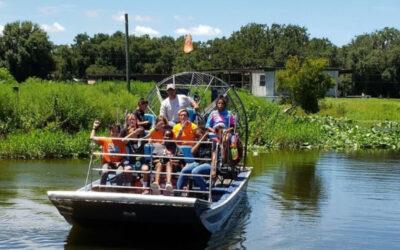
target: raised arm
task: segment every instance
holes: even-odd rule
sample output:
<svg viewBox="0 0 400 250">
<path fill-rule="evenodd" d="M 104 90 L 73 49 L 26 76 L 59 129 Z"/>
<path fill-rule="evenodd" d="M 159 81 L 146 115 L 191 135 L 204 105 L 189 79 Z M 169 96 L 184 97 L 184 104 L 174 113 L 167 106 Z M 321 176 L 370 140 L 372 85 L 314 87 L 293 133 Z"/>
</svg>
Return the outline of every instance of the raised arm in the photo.
<svg viewBox="0 0 400 250">
<path fill-rule="evenodd" d="M 199 148 L 200 146 L 202 141 L 205 141 L 208 136 L 208 133 L 205 133 L 197 143 L 192 147 L 191 152 L 193 154 L 195 154 Z"/>
<path fill-rule="evenodd" d="M 95 120 L 93 124 L 93 127 L 90 135 L 90 139 L 96 141 L 94 138 L 95 136 L 96 131 L 100 125 L 100 121 Z"/>
<path fill-rule="evenodd" d="M 189 124 L 189 121 L 186 121 L 182 124 L 180 129 L 176 135 L 176 140 L 181 140 L 182 135 L 185 127 Z"/>
<path fill-rule="evenodd" d="M 196 101 L 192 101 L 191 104 L 192 108 L 196 110 L 197 112 L 199 108 L 199 107 Z"/>
<path fill-rule="evenodd" d="M 143 132 L 145 130 L 141 127 L 140 127 L 138 128 L 137 128 L 131 132 L 130 131 L 131 131 L 131 129 L 127 132 L 130 132 L 128 135 L 123 138 L 137 138 L 139 134 Z M 126 144 L 130 141 L 128 140 L 122 140 L 124 144 Z"/>
</svg>

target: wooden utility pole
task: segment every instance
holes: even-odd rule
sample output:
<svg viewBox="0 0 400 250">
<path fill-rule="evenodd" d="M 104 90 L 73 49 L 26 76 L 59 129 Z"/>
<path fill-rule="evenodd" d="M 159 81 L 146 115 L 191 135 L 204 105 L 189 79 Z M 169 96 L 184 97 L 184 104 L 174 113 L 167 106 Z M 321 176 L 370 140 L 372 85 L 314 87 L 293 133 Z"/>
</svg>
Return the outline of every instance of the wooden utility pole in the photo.
<svg viewBox="0 0 400 250">
<path fill-rule="evenodd" d="M 129 14 L 125 13 L 125 34 L 126 40 L 125 38 L 126 56 L 126 75 L 127 87 L 127 91 L 130 92 L 130 71 L 129 54 L 129 36 L 128 19 L 128 15 Z"/>
</svg>

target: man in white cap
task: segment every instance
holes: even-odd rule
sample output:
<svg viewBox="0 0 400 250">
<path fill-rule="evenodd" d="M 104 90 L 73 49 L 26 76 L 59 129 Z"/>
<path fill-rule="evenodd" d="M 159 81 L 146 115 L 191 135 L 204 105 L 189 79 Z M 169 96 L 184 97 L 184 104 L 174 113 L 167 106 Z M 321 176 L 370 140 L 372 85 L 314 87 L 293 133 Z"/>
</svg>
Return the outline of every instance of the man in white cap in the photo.
<svg viewBox="0 0 400 250">
<path fill-rule="evenodd" d="M 167 85 L 167 89 L 168 97 L 164 100 L 162 102 L 160 110 L 160 115 L 162 115 L 168 119 L 168 121 L 175 123 L 173 124 L 179 123 L 178 111 L 181 109 L 186 109 L 186 108 L 191 106 L 192 107 L 197 111 L 198 107 L 197 103 L 189 97 L 185 95 L 180 94 L 176 94 L 175 84 L 172 83 Z"/>
</svg>

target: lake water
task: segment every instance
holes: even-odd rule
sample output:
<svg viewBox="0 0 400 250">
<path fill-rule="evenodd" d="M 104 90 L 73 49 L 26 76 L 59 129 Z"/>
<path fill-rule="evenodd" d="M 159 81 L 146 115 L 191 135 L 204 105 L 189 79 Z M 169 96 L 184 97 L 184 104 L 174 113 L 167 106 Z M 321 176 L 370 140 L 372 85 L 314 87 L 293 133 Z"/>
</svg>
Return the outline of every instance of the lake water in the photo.
<svg viewBox="0 0 400 250">
<path fill-rule="evenodd" d="M 200 249 L 204 248 L 245 249 L 400 249 L 400 153 L 391 152 L 341 153 L 296 152 L 277 152 L 250 157 L 248 165 L 255 167 L 248 185 L 247 198 L 222 230 L 210 236 L 198 236 L 191 232 L 176 232 L 167 227 L 144 233 L 121 232 L 114 228 L 106 232 L 72 227 L 68 224 L 48 200 L 46 194 L 46 190 L 73 190 L 82 186 L 85 181 L 88 162 L 80 160 L 24 161 L 20 160 L 1 160 L 0 165 L 0 249 L 22 248 L 33 249 L 58 249 L 142 248 Z"/>
</svg>

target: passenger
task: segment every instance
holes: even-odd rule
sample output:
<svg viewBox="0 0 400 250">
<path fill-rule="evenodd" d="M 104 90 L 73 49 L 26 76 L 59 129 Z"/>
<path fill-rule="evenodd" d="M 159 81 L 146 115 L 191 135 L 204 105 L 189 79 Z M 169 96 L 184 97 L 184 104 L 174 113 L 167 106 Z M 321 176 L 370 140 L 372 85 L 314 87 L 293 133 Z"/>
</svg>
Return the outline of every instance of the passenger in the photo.
<svg viewBox="0 0 400 250">
<path fill-rule="evenodd" d="M 155 125 L 155 127 L 149 130 L 149 134 L 145 137 L 150 139 L 149 142 L 151 143 L 155 143 L 162 144 L 162 141 L 164 137 L 163 135 L 165 126 L 171 127 L 168 125 L 168 121 L 164 116 L 160 115 L 156 118 Z"/>
<path fill-rule="evenodd" d="M 126 117 L 125 128 L 121 131 L 120 136 L 124 138 L 141 138 L 145 136 L 144 129 L 143 127 L 139 127 L 138 122 L 138 118 L 134 114 L 130 113 Z M 129 148 L 130 154 L 144 154 L 144 145 L 141 141 L 133 140 L 123 140 L 123 144 L 124 142 Z M 148 171 L 149 167 L 144 164 L 144 157 L 138 157 L 130 156 L 129 159 L 129 165 L 125 166 L 125 170 L 133 170 L 133 166 L 137 166 L 143 171 Z M 132 176 L 138 176 L 131 173 L 126 173 L 125 178 L 127 183 L 132 183 Z M 143 187 L 147 187 L 148 182 L 143 181 Z"/>
<path fill-rule="evenodd" d="M 208 117 L 206 124 L 206 129 L 207 127 L 210 132 L 215 132 L 213 128 L 216 124 L 220 123 L 224 124 L 226 129 L 234 130 L 233 129 L 234 127 L 236 122 L 234 117 L 232 113 L 226 109 L 226 105 L 227 103 L 225 98 L 221 95 L 217 98 L 216 103 L 216 110 L 213 110 Z"/>
<path fill-rule="evenodd" d="M 138 106 L 136 110 L 134 111 L 134 115 L 136 116 L 138 120 L 137 122 L 138 126 L 142 126 L 145 130 L 149 130 L 150 129 L 152 125 L 151 121 L 145 121 L 144 118 L 145 110 L 147 109 L 148 105 L 148 101 L 143 98 L 140 98 L 138 102 Z"/>
<path fill-rule="evenodd" d="M 112 169 L 116 170 L 116 181 L 117 185 L 122 185 L 124 179 L 122 174 L 124 167 L 123 161 L 124 162 L 126 157 L 114 155 L 102 155 L 102 167 L 100 184 L 105 186 L 111 168 Z M 95 139 L 95 133 L 100 125 L 100 121 L 94 121 L 93 128 L 91 132 L 90 139 L 102 146 L 103 153 L 114 153 L 125 154 L 126 152 L 125 144 L 120 140 L 113 139 L 109 138 L 101 139 Z M 109 128 L 109 132 L 110 136 L 115 138 L 120 136 L 120 125 L 111 125 Z"/>
<path fill-rule="evenodd" d="M 197 128 L 194 133 L 197 143 L 192 147 L 191 152 L 195 158 L 212 158 L 211 164 L 210 166 L 210 161 L 204 160 L 197 160 L 194 162 L 187 165 L 183 168 L 181 173 L 190 174 L 207 175 L 211 173 L 212 178 L 216 178 L 216 144 L 206 143 L 200 143 L 209 141 L 208 137 L 208 133 L 205 128 Z M 192 177 L 196 184 L 200 189 L 201 191 L 205 191 L 207 189 L 206 184 L 204 178 L 199 176 Z M 188 176 L 180 175 L 178 179 L 177 185 L 177 189 L 182 189 L 187 185 Z"/>
<path fill-rule="evenodd" d="M 122 130 L 120 134 L 121 137 L 126 138 L 141 138 L 145 136 L 144 129 L 144 128 L 139 126 L 137 116 L 131 113 L 128 113 L 126 117 L 125 126 Z M 133 154 L 139 153 L 143 153 L 143 145 L 137 141 L 131 140 L 123 140 L 124 143 L 130 148 L 130 152 Z"/>
<path fill-rule="evenodd" d="M 178 112 L 179 120 L 180 118 L 180 123 L 176 124 L 173 128 L 173 132 L 175 136 L 176 140 L 189 141 L 194 141 L 194 131 L 197 127 L 197 125 L 193 123 L 188 120 L 189 116 L 188 110 L 184 109 L 180 109 Z M 191 142 L 178 142 L 179 145 L 193 145 L 193 143 Z"/>
<path fill-rule="evenodd" d="M 179 122 L 179 117 L 177 116 L 177 112 L 181 109 L 185 109 L 191 106 L 192 107 L 197 111 L 198 109 L 198 104 L 190 98 L 185 95 L 180 94 L 176 94 L 175 84 L 169 84 L 168 83 L 167 88 L 168 97 L 164 100 L 162 102 L 160 110 L 160 115 L 162 115 L 167 118 L 167 120 L 171 122 L 171 127 Z"/>
<path fill-rule="evenodd" d="M 163 156 L 163 158 L 158 159 L 154 161 L 155 165 L 155 168 L 157 172 L 155 175 L 155 179 L 151 186 L 152 191 L 153 189 L 153 194 L 159 194 L 160 173 L 166 167 L 166 184 L 165 189 L 168 191 L 172 191 L 173 187 L 172 188 L 171 176 L 172 170 L 176 170 L 180 171 L 181 169 L 182 160 L 177 160 L 165 158 L 165 157 L 182 156 L 182 152 L 175 142 L 169 142 L 167 141 L 160 145 L 160 144 L 157 145 L 153 152 L 154 155 L 159 156 Z M 164 140 L 173 140 L 173 135 L 172 130 L 169 129 L 165 129 L 164 134 Z"/>
<path fill-rule="evenodd" d="M 165 129 L 172 129 L 168 124 L 168 123 L 167 119 L 163 116 L 159 115 L 156 119 L 154 128 L 150 129 L 149 134 L 144 138 L 149 138 L 149 143 L 159 144 L 163 144 L 164 134 Z M 147 183 L 150 181 L 149 174 L 144 174 L 143 179 L 143 185 L 145 185 L 145 183 L 147 188 Z M 145 189 L 144 194 L 148 194 L 148 190 Z"/>
</svg>

